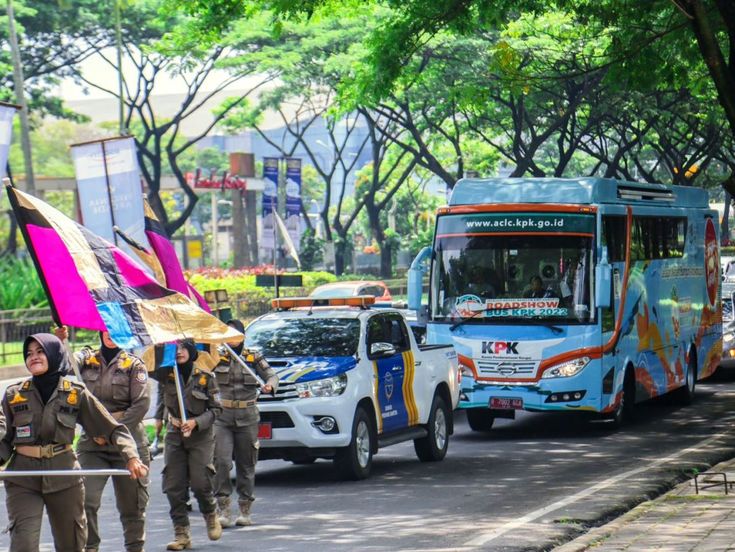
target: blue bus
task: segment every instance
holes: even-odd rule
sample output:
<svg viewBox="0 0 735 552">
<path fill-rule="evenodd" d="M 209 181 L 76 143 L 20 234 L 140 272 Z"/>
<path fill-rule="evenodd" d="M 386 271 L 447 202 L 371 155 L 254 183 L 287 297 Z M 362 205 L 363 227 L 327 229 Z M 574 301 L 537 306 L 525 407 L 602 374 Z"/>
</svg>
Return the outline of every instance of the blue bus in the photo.
<svg viewBox="0 0 735 552">
<path fill-rule="evenodd" d="M 692 401 L 697 381 L 714 373 L 722 353 L 722 324 L 717 212 L 709 208 L 707 192 L 696 188 L 637 183 L 598 178 L 544 179 L 511 178 L 507 179 L 462 179 L 454 187 L 448 205 L 438 211 L 433 246 L 420 251 L 409 271 L 409 308 L 421 308 L 423 275 L 430 273 L 429 305 L 421 309 L 427 325 L 427 343 L 453 343 L 458 353 L 463 374 L 459 408 L 466 409 L 469 426 L 475 431 L 489 431 L 496 417 L 514 418 L 516 411 L 587 411 L 606 419 L 616 428 L 631 416 L 635 403 L 673 391 L 684 404 Z"/>
</svg>

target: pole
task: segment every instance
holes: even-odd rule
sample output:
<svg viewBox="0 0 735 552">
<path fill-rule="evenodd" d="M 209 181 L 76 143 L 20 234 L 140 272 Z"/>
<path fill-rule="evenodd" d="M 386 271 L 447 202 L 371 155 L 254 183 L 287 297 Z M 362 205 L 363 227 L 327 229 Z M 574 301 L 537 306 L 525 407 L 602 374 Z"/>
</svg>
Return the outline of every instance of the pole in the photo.
<svg viewBox="0 0 735 552">
<path fill-rule="evenodd" d="M 113 205 L 108 167 L 106 153 L 105 142 L 104 140 L 100 142 L 102 150 L 102 156 L 104 171 L 105 172 L 106 186 L 109 204 L 111 222 L 113 229 L 116 225 L 116 221 L 115 221 Z M 114 245 L 117 246 L 118 244 L 118 238 L 117 234 L 113 230 L 113 237 Z"/>
<path fill-rule="evenodd" d="M 69 358 L 70 363 L 76 377 L 79 382 L 83 382 L 80 372 L 77 360 L 70 346 L 68 339 L 64 339 L 62 343 L 67 354 Z"/>
<path fill-rule="evenodd" d="M 273 235 L 274 242 L 273 255 L 274 290 L 275 298 L 279 298 L 279 293 L 278 270 L 278 235 L 276 225 L 276 215 L 275 206 L 272 202 L 272 213 Z"/>
<path fill-rule="evenodd" d="M 212 228 L 212 265 L 217 268 L 218 265 L 218 209 L 217 192 L 213 189 L 211 193 Z"/>
<path fill-rule="evenodd" d="M 114 4 L 115 26 L 115 33 L 118 75 L 118 92 L 119 100 L 118 104 L 119 128 L 120 135 L 125 135 L 126 131 L 124 119 L 123 77 L 122 58 L 122 42 L 121 19 L 121 0 L 113 0 Z"/>
<path fill-rule="evenodd" d="M 241 366 L 245 368 L 248 373 L 250 373 L 261 386 L 265 386 L 265 382 L 255 373 L 235 351 L 231 348 L 229 344 L 225 343 L 224 346 L 228 350 L 230 354 Z"/>
<path fill-rule="evenodd" d="M 130 476 L 130 471 L 123 469 L 71 469 L 69 470 L 4 470 L 0 471 L 0 479 L 7 479 L 17 477 L 51 477 L 74 476 Z"/>
<path fill-rule="evenodd" d="M 180 418 L 183 423 L 187 421 L 186 412 L 184 404 L 183 393 L 181 385 L 180 376 L 178 366 L 174 366 L 173 370 L 177 394 L 177 398 L 180 411 Z"/>
</svg>

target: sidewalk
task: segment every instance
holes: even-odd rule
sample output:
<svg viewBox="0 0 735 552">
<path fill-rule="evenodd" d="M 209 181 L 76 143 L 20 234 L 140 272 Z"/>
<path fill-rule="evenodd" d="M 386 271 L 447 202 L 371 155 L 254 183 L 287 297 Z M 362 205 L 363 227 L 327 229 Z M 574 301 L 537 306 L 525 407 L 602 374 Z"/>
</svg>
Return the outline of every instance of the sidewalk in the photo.
<svg viewBox="0 0 735 552">
<path fill-rule="evenodd" d="M 562 546 L 555 548 L 555 552 L 616 552 L 621 551 L 714 552 L 735 551 L 735 485 L 726 496 L 723 485 L 703 489 L 696 495 L 694 479 L 679 485 L 666 494 L 654 500 L 643 503 L 614 521 L 595 529 Z M 712 467 L 711 472 L 727 472 L 728 482 L 735 483 L 735 458 Z"/>
</svg>

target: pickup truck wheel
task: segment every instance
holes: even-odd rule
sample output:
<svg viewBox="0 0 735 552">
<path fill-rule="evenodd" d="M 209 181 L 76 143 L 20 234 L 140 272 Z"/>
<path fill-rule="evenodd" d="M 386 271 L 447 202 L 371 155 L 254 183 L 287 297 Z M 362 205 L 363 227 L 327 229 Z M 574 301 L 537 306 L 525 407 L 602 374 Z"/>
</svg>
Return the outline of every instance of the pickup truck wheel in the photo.
<svg viewBox="0 0 735 552">
<path fill-rule="evenodd" d="M 361 407 L 357 409 L 353 423 L 351 443 L 347 446 L 338 450 L 334 459 L 335 465 L 344 479 L 359 480 L 367 478 L 371 472 L 374 434 L 368 413 Z"/>
<path fill-rule="evenodd" d="M 449 414 L 443 399 L 439 396 L 435 395 L 432 403 L 431 410 L 427 426 L 428 434 L 426 437 L 414 440 L 414 446 L 417 456 L 422 462 L 439 461 L 446 456 L 449 440 L 448 424 Z"/>
<path fill-rule="evenodd" d="M 493 425 L 495 419 L 490 410 L 486 408 L 473 408 L 466 411 L 468 424 L 473 431 L 480 432 L 489 432 Z"/>
</svg>

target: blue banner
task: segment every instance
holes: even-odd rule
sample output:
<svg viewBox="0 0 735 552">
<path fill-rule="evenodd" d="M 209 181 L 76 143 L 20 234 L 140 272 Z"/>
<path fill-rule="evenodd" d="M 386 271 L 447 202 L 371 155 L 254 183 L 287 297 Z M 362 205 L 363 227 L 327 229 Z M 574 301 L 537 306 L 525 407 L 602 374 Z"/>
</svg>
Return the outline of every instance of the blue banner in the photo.
<svg viewBox="0 0 735 552">
<path fill-rule="evenodd" d="M 285 224 L 289 235 L 297 252 L 300 250 L 300 240 L 302 231 L 301 224 L 301 186 L 302 182 L 301 159 L 295 158 L 288 158 L 286 161 L 286 214 Z"/>
<path fill-rule="evenodd" d="M 13 117 L 18 109 L 14 106 L 0 103 L 0 175 L 6 176 L 7 162 L 12 136 Z"/>
<path fill-rule="evenodd" d="M 82 145 L 72 146 L 72 155 L 74 162 L 78 188 L 80 210 L 83 224 L 94 233 L 113 243 L 118 243 L 113 229 L 114 225 L 118 226 L 123 232 L 140 243 L 146 243 L 144 220 L 143 196 L 135 142 L 131 136 L 118 139 L 106 140 Z M 126 244 L 121 242 L 120 247 L 129 251 Z"/>
<path fill-rule="evenodd" d="M 278 211 L 278 190 L 279 170 L 280 158 L 266 157 L 263 160 L 263 177 L 265 184 L 262 201 L 262 230 L 260 244 L 261 248 L 268 249 L 272 249 L 276 246 L 274 237 L 275 225 L 274 212 Z"/>
</svg>

